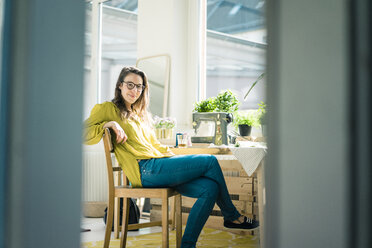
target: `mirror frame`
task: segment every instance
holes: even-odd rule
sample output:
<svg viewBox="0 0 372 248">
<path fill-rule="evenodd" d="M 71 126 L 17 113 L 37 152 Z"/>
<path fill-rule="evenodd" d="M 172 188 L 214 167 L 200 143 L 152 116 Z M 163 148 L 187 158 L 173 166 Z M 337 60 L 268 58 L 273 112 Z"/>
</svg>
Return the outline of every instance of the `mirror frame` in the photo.
<svg viewBox="0 0 372 248">
<path fill-rule="evenodd" d="M 169 54 L 157 54 L 159 55 L 148 56 L 137 59 L 136 63 L 136 67 L 140 69 L 138 66 L 139 62 L 143 61 L 144 60 L 160 57 L 165 57 L 166 59 L 166 64 L 165 79 L 164 86 L 163 105 L 162 116 L 163 118 L 167 116 L 168 109 L 169 89 L 170 79 L 170 75 L 171 67 L 170 69 L 171 63 L 171 59 Z M 145 73 L 147 72 L 145 71 L 144 71 Z"/>
</svg>

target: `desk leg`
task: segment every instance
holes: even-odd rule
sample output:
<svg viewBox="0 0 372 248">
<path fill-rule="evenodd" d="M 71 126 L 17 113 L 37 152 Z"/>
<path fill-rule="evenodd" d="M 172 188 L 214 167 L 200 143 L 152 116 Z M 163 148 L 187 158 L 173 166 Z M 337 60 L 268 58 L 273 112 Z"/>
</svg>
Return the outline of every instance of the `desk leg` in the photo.
<svg viewBox="0 0 372 248">
<path fill-rule="evenodd" d="M 264 220 L 265 215 L 264 211 L 266 202 L 265 186 L 264 167 L 264 161 L 262 161 L 257 169 L 257 173 L 258 191 L 258 206 L 259 210 L 260 234 L 260 248 L 265 248 L 264 239 L 264 224 L 265 218 Z"/>
</svg>

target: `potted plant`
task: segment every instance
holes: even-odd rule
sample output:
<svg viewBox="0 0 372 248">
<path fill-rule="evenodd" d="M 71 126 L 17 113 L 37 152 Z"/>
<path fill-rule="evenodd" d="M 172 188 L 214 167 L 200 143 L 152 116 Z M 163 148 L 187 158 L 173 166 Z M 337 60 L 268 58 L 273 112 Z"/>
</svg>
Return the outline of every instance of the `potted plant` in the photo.
<svg viewBox="0 0 372 248">
<path fill-rule="evenodd" d="M 200 101 L 200 102 L 195 104 L 194 112 L 213 112 L 216 108 L 215 97 L 211 97 L 205 100 Z"/>
<path fill-rule="evenodd" d="M 239 102 L 235 94 L 230 91 L 231 90 L 226 90 L 217 95 L 216 99 L 215 97 L 216 112 L 223 112 L 232 113 L 237 111 L 240 103 Z"/>
<path fill-rule="evenodd" d="M 262 134 L 264 137 L 268 134 L 266 134 L 267 130 L 266 126 L 267 122 L 266 111 L 266 104 L 262 101 L 258 104 L 259 108 L 258 110 L 259 114 L 258 120 L 262 130 Z M 259 81 L 263 79 L 265 75 L 265 72 L 261 74 L 251 86 L 247 92 L 244 97 L 244 100 L 246 100 L 248 96 L 251 91 Z"/>
<path fill-rule="evenodd" d="M 225 90 L 227 91 L 223 91 L 216 96 L 218 97 L 213 97 L 207 98 L 207 99 L 195 104 L 194 112 L 223 112 L 232 113 L 238 110 L 239 102 L 235 94 L 230 91 L 231 90 Z"/>
<path fill-rule="evenodd" d="M 235 113 L 234 124 L 236 128 L 238 128 L 240 136 L 250 136 L 251 134 L 252 127 L 256 127 L 259 126 L 259 115 L 257 111 L 251 111 L 247 112 L 239 112 Z"/>
<path fill-rule="evenodd" d="M 203 136 L 203 138 L 208 137 L 202 141 L 205 142 L 212 142 L 217 145 L 228 144 L 227 125 L 233 121 L 233 112 L 237 111 L 240 104 L 236 95 L 229 90 L 225 90 L 220 92 L 216 97 L 211 97 L 195 104 L 194 112 L 192 114 L 193 122 L 193 126 L 198 134 L 198 136 Z M 206 124 L 203 124 L 203 128 L 197 131 L 199 123 L 194 120 L 202 120 L 206 121 Z M 200 142 L 201 138 L 196 141 L 196 139 L 193 140 L 196 142 Z M 213 140 L 209 138 L 212 136 Z M 219 132 L 216 132 L 218 128 Z M 210 134 L 214 134 L 214 136 Z"/>
<path fill-rule="evenodd" d="M 260 80 L 263 79 L 264 75 L 265 77 L 265 72 L 261 74 L 252 85 L 249 89 L 245 95 L 243 99 L 246 100 L 248 96 L 251 91 Z"/>
<path fill-rule="evenodd" d="M 173 128 L 174 128 L 176 124 L 176 120 L 174 118 L 170 117 L 161 118 L 157 116 L 155 116 L 154 119 L 154 125 L 156 137 L 159 139 L 171 139 L 173 135 Z"/>
</svg>

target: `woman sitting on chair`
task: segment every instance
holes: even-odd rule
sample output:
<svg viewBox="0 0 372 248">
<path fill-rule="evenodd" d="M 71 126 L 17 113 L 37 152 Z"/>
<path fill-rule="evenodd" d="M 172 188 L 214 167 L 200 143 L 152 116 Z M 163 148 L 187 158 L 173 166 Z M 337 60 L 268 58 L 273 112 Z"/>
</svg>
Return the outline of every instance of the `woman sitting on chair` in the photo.
<svg viewBox="0 0 372 248">
<path fill-rule="evenodd" d="M 145 73 L 134 67 L 124 67 L 121 72 L 117 81 L 115 91 L 115 96 L 113 101 L 95 105 L 85 123 L 84 139 L 86 144 L 96 144 L 101 140 L 105 127 L 114 130 L 116 141 L 114 152 L 116 157 L 133 187 L 170 187 L 175 189 L 182 195 L 198 199 L 193 206 L 190 212 L 182 240 L 182 248 L 195 247 L 199 235 L 216 202 L 224 217 L 224 226 L 228 228 L 251 229 L 258 227 L 258 222 L 240 214 L 231 201 L 220 165 L 215 157 L 211 155 L 191 155 L 175 156 L 167 146 L 162 146 L 155 137 L 147 110 L 149 102 L 149 87 Z"/>
</svg>

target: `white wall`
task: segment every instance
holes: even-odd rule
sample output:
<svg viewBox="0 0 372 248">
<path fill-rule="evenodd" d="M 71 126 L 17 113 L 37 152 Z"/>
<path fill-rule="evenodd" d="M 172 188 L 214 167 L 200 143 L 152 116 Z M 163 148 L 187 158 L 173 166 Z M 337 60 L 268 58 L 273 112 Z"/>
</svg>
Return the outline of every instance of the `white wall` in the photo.
<svg viewBox="0 0 372 248">
<path fill-rule="evenodd" d="M 155 1 L 149 0 L 139 0 L 138 5 L 138 31 L 137 35 L 138 39 L 138 58 L 160 54 L 169 54 L 171 58 L 170 90 L 169 99 L 168 116 L 176 117 L 178 124 L 178 128 L 191 128 L 191 116 L 193 105 L 197 100 L 197 94 L 199 77 L 198 68 L 200 52 L 199 33 L 199 22 L 195 15 L 197 15 L 199 8 L 199 0 L 159 0 Z"/>
</svg>

